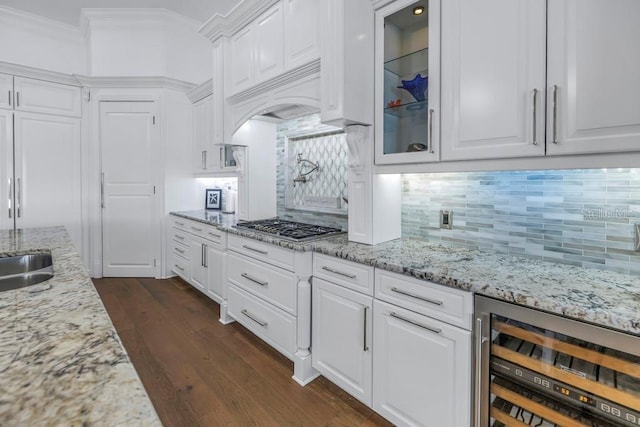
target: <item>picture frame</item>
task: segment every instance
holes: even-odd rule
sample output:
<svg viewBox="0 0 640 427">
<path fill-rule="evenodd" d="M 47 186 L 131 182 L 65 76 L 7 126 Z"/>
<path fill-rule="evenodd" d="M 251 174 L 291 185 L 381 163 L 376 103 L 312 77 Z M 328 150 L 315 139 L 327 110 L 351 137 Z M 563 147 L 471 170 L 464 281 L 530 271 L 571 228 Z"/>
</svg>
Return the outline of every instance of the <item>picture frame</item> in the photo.
<svg viewBox="0 0 640 427">
<path fill-rule="evenodd" d="M 222 189 L 205 189 L 205 210 L 222 210 Z"/>
</svg>

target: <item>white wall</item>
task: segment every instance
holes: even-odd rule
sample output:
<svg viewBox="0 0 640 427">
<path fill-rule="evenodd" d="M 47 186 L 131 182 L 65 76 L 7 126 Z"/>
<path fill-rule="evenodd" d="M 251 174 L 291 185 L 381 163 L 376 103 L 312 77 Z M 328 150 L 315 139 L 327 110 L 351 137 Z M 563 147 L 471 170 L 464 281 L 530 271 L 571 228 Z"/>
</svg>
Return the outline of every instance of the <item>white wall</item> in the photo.
<svg viewBox="0 0 640 427">
<path fill-rule="evenodd" d="M 5 7 L 0 6 L 0 61 L 1 61 L 69 74 L 87 74 L 87 58 L 86 45 L 79 29 L 74 27 Z"/>
<path fill-rule="evenodd" d="M 89 73 L 94 76 L 164 76 L 194 83 L 199 83 L 211 78 L 212 49 L 209 41 L 197 32 L 197 25 L 191 21 L 165 10 L 107 9 L 85 9 L 82 16 L 84 32 L 86 36 L 87 49 L 90 53 L 88 64 Z"/>
</svg>

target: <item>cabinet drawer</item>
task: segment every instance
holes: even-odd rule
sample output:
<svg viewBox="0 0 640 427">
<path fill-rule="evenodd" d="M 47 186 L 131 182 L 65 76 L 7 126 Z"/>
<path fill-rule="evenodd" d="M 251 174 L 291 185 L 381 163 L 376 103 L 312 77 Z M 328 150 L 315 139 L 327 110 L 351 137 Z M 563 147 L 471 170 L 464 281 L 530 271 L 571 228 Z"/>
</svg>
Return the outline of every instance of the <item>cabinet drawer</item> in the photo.
<svg viewBox="0 0 640 427">
<path fill-rule="evenodd" d="M 190 281 L 190 269 L 188 260 L 174 253 L 171 256 L 171 270 L 183 279 L 188 282 Z"/>
<path fill-rule="evenodd" d="M 174 240 L 170 242 L 171 251 L 173 254 L 186 259 L 187 260 L 191 259 L 190 258 L 190 252 L 188 247 L 186 244 L 182 244 L 182 243 L 183 242 Z"/>
<path fill-rule="evenodd" d="M 285 269 L 290 271 L 294 271 L 295 254 L 293 250 L 283 248 L 267 243 L 262 242 L 252 239 L 230 234 L 228 237 L 228 248 L 248 256 Z"/>
<path fill-rule="evenodd" d="M 322 254 L 314 253 L 313 258 L 313 276 L 318 277 L 354 290 L 373 296 L 374 290 L 374 271 L 373 267 L 329 256 Z"/>
<path fill-rule="evenodd" d="M 240 323 L 248 329 L 287 357 L 291 359 L 296 349 L 296 318 L 263 301 L 243 290 L 231 284 L 228 289 L 228 313 Z"/>
<path fill-rule="evenodd" d="M 296 278 L 294 274 L 270 265 L 242 255 L 231 252 L 227 258 L 228 281 L 253 293 L 294 315 L 296 314 Z"/>
<path fill-rule="evenodd" d="M 226 249 L 226 232 L 220 230 L 214 226 L 205 225 L 201 228 L 203 228 L 203 232 L 199 235 L 208 241 L 211 245 L 219 248 L 220 249 Z"/>
<path fill-rule="evenodd" d="M 383 270 L 375 269 L 375 297 L 379 299 L 460 327 L 471 330 L 473 307 L 473 300 L 472 293 L 450 288 L 430 282 Z"/>
<path fill-rule="evenodd" d="M 185 232 L 178 228 L 174 228 L 172 229 L 171 238 L 173 242 L 176 242 L 185 245 L 189 245 L 189 235 Z"/>
<path fill-rule="evenodd" d="M 186 231 L 188 230 L 188 225 L 190 221 L 183 218 L 172 216 L 172 219 L 173 227 L 181 230 Z"/>
</svg>

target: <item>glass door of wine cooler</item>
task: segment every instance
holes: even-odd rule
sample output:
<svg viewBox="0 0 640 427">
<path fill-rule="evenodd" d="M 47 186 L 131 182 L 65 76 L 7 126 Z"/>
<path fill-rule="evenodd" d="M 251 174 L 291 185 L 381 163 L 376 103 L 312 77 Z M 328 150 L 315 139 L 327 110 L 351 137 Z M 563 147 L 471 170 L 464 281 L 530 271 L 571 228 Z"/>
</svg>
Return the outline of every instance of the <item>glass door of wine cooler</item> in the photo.
<svg viewBox="0 0 640 427">
<path fill-rule="evenodd" d="M 476 427 L 535 426 L 547 427 L 558 426 L 600 426 L 604 427 L 623 426 L 640 426 L 640 337 L 633 336 L 549 314 L 482 297 L 476 297 L 476 339 L 477 351 L 476 364 L 477 408 Z"/>
</svg>

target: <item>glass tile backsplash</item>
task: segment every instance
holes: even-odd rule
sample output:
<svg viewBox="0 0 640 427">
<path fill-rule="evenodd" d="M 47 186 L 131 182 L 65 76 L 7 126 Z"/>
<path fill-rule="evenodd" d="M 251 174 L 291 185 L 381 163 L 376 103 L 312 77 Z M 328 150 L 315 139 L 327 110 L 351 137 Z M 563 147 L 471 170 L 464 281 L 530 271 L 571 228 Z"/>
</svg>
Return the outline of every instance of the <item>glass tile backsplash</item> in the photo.
<svg viewBox="0 0 640 427">
<path fill-rule="evenodd" d="M 587 170 L 512 171 L 506 172 L 407 174 L 402 176 L 402 237 L 421 238 L 431 241 L 536 258 L 562 263 L 635 274 L 640 274 L 640 252 L 634 252 L 634 224 L 640 223 L 640 169 L 595 169 Z M 440 209 L 453 211 L 452 229 L 440 229 Z"/>
</svg>

